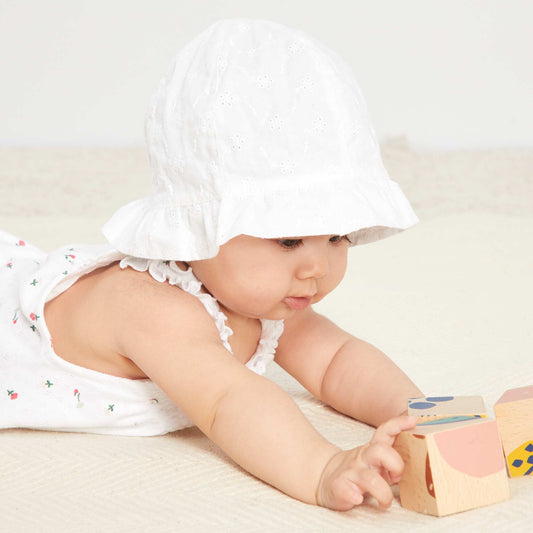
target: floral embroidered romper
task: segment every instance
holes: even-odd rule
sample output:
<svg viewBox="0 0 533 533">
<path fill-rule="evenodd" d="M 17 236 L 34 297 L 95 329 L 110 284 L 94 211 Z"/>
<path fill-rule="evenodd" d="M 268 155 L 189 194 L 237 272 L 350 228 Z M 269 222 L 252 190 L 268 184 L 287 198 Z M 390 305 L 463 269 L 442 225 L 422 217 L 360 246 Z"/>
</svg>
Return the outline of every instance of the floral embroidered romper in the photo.
<svg viewBox="0 0 533 533">
<path fill-rule="evenodd" d="M 231 351 L 228 340 L 232 332 L 225 322 L 226 318 L 213 297 L 200 291 L 201 285 L 191 270 L 181 271 L 174 262 L 149 260 L 125 256 L 107 245 L 77 245 L 61 248 L 49 254 L 5 232 L 0 232 L 0 428 L 28 428 L 48 430 L 143 436 L 158 435 L 194 425 L 166 395 L 162 390 L 149 379 L 135 380 L 113 376 L 75 365 L 61 358 L 54 352 L 52 340 L 44 320 L 43 311 L 45 303 L 66 290 L 85 274 L 116 261 L 124 268 L 130 267 L 140 271 L 147 271 L 159 282 L 167 281 L 196 296 L 214 319 L 225 347 Z M 267 363 L 273 360 L 278 339 L 283 330 L 283 321 L 262 320 L 262 335 L 257 350 L 246 366 L 257 373 L 264 373 Z"/>
</svg>

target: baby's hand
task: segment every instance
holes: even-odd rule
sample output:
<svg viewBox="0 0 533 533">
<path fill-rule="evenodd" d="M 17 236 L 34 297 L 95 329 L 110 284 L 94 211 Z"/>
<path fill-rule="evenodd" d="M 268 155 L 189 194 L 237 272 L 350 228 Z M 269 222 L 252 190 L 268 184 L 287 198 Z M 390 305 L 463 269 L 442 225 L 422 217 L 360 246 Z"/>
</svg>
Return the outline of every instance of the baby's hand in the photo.
<svg viewBox="0 0 533 533">
<path fill-rule="evenodd" d="M 371 441 L 367 444 L 351 450 L 339 452 L 329 462 L 323 472 L 317 491 L 317 503 L 322 506 L 341 511 L 346 511 L 362 503 L 365 494 L 371 494 L 383 509 L 390 507 L 393 497 L 390 485 L 399 482 L 405 464 L 393 446 L 396 437 L 401 431 L 414 428 L 417 422 L 417 417 L 400 416 L 392 419 L 378 427 Z"/>
</svg>

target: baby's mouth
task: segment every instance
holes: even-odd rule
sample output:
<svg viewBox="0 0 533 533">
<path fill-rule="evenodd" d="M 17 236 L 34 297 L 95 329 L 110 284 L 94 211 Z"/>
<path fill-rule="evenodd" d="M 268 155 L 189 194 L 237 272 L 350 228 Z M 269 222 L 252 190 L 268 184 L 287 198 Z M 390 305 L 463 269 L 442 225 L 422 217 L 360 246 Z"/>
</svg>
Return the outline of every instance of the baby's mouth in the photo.
<svg viewBox="0 0 533 533">
<path fill-rule="evenodd" d="M 283 300 L 286 305 L 290 308 L 294 310 L 302 310 L 308 307 L 311 303 L 312 297 L 308 296 L 297 297 L 292 295 L 291 297 L 287 297 Z"/>
</svg>

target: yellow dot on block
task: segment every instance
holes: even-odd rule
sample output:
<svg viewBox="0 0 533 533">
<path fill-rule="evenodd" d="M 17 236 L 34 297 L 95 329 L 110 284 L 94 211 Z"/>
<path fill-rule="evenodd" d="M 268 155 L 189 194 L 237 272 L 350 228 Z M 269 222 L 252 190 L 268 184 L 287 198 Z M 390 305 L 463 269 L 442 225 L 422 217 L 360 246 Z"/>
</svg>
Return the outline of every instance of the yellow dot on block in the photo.
<svg viewBox="0 0 533 533">
<path fill-rule="evenodd" d="M 507 458 L 509 471 L 509 475 L 512 477 L 516 477 L 530 475 L 533 473 L 533 441 L 528 441 L 518 447 L 509 454 Z"/>
</svg>

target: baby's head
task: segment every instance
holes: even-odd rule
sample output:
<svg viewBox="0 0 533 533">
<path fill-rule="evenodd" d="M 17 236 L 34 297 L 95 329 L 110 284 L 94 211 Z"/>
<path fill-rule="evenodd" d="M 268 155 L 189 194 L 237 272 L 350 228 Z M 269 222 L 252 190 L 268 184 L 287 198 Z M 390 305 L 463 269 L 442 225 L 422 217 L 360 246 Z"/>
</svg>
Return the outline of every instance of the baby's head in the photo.
<svg viewBox="0 0 533 533">
<path fill-rule="evenodd" d="M 146 134 L 153 185 L 151 195 L 122 207 L 102 229 L 111 244 L 125 254 L 152 259 L 196 261 L 215 257 L 221 246 L 240 235 L 273 240 L 298 236 L 347 236 L 353 244 L 373 241 L 413 225 L 418 220 L 397 184 L 390 180 L 380 158 L 379 150 L 360 91 L 349 67 L 332 51 L 304 33 L 269 21 L 240 19 L 218 21 L 192 40 L 176 57 L 152 98 L 146 121 Z"/>
</svg>

